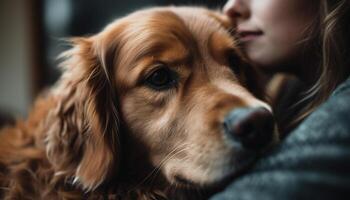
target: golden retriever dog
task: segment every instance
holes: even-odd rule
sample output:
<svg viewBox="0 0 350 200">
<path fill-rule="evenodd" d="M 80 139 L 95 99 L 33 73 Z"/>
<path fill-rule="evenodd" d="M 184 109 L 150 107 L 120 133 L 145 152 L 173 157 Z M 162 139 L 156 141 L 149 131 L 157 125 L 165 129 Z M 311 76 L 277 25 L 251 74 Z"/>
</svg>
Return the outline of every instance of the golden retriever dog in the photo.
<svg viewBox="0 0 350 200">
<path fill-rule="evenodd" d="M 209 191 L 225 184 L 248 166 L 264 148 L 274 143 L 276 137 L 271 109 L 263 100 L 263 93 L 258 89 L 257 74 L 242 55 L 225 18 L 219 14 L 202 8 L 184 7 L 164 7 L 147 9 L 135 12 L 108 25 L 102 32 L 89 37 L 72 39 L 72 48 L 61 56 L 63 73 L 56 85 L 38 98 L 27 120 L 17 122 L 15 126 L 2 129 L 0 135 L 0 198 L 5 199 L 198 199 L 204 198 L 206 189 Z"/>
</svg>

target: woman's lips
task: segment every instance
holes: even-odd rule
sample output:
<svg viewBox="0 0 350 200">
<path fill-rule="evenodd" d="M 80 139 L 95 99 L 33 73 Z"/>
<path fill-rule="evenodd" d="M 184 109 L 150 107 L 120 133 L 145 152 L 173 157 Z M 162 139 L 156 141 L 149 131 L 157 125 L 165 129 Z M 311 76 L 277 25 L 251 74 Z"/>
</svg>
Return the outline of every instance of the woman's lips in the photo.
<svg viewBox="0 0 350 200">
<path fill-rule="evenodd" d="M 256 39 L 264 34 L 263 33 L 262 31 L 238 31 L 238 36 L 241 41 L 244 42 L 250 41 Z"/>
</svg>

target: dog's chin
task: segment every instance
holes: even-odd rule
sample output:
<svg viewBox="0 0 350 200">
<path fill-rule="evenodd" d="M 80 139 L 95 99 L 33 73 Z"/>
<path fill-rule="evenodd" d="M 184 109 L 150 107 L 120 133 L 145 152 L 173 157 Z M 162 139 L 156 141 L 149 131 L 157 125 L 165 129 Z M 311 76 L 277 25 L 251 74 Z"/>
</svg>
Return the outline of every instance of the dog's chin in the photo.
<svg viewBox="0 0 350 200">
<path fill-rule="evenodd" d="M 221 191 L 238 177 L 245 173 L 253 164 L 256 160 L 256 157 L 250 156 L 249 159 L 244 159 L 244 162 L 241 160 L 238 165 L 237 163 L 228 168 L 230 169 L 225 172 L 220 174 L 224 174 L 218 177 L 213 180 L 204 182 L 202 180 L 201 182 L 187 178 L 181 175 L 174 175 L 173 182 L 176 187 L 180 189 L 191 190 L 199 190 L 207 194 L 213 194 L 218 192 Z"/>
<path fill-rule="evenodd" d="M 179 176 L 175 176 L 173 186 L 175 186 L 175 190 L 177 194 L 182 193 L 186 194 L 186 196 L 191 196 L 195 197 L 192 199 L 208 199 L 215 194 L 221 191 L 222 191 L 241 174 L 243 173 L 243 169 L 242 171 L 233 171 L 233 172 L 214 182 L 206 183 L 199 183 L 189 179 Z"/>
</svg>

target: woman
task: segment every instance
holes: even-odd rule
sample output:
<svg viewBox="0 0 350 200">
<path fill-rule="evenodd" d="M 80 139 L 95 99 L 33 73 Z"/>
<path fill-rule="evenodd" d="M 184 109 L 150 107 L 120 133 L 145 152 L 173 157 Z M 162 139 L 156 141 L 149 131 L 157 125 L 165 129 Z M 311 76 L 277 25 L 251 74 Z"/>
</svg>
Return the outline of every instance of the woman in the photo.
<svg viewBox="0 0 350 200">
<path fill-rule="evenodd" d="M 241 40 L 250 59 L 263 69 L 272 72 L 288 72 L 293 74 L 299 78 L 308 91 L 304 91 L 309 95 L 304 96 L 304 100 L 308 100 L 307 104 L 295 109 L 302 109 L 294 121 L 299 121 L 304 118 L 323 102 L 325 101 L 338 84 L 344 81 L 348 76 L 350 67 L 348 67 L 349 63 L 349 24 L 349 1 L 342 1 L 310 0 L 306 1 L 300 0 L 231 0 L 226 5 L 224 9 L 226 14 L 237 23 L 237 30 L 241 37 Z"/>
<path fill-rule="evenodd" d="M 263 70 L 274 73 L 285 72 L 292 74 L 303 84 L 303 97 L 300 105 L 292 119 L 298 126 L 282 141 L 281 145 L 260 160 L 253 169 L 233 182 L 230 186 L 213 198 L 217 200 L 230 199 L 348 199 L 350 194 L 350 51 L 350 0 L 229 0 L 224 7 L 225 14 L 230 17 L 235 24 L 244 50 L 250 60 Z"/>
</svg>

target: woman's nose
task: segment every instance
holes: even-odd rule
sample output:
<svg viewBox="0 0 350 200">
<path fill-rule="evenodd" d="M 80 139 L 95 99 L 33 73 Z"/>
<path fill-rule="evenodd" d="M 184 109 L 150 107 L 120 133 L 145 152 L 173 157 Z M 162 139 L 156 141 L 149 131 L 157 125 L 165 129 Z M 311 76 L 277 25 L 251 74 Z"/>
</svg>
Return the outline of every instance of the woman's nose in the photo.
<svg viewBox="0 0 350 200">
<path fill-rule="evenodd" d="M 249 15 L 249 10 L 246 4 L 245 0 L 229 0 L 225 5 L 223 9 L 223 11 L 226 15 L 232 19 L 237 20 L 238 20 L 241 18 L 247 18 Z"/>
</svg>

